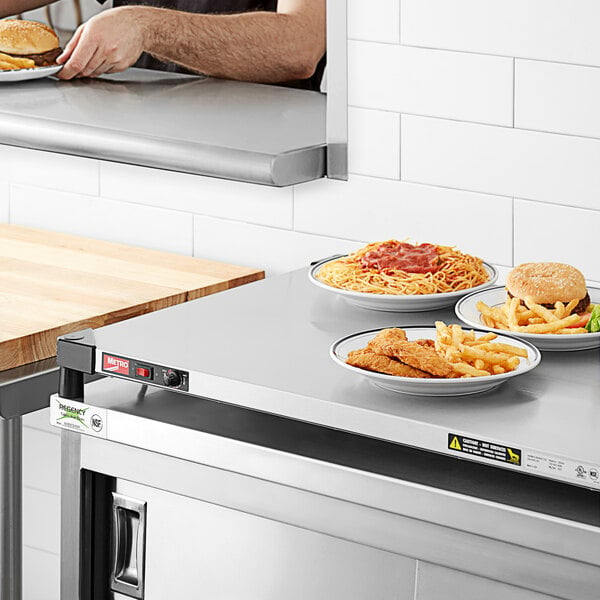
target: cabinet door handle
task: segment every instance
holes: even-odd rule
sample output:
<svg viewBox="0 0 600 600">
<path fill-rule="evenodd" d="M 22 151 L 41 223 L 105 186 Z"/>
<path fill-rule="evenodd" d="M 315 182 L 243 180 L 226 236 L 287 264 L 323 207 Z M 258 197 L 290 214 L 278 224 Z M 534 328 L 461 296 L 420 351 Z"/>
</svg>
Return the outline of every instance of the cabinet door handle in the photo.
<svg viewBox="0 0 600 600">
<path fill-rule="evenodd" d="M 146 502 L 132 498 L 113 492 L 111 539 L 111 590 L 139 600 L 143 600 L 144 594 L 145 540 L 146 534 Z"/>
</svg>

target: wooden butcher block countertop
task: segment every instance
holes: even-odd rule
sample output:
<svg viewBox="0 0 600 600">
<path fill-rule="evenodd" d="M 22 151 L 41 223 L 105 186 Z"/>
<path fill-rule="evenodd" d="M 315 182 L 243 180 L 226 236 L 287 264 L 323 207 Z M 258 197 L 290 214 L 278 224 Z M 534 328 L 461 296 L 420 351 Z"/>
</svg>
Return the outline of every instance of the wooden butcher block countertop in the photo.
<svg viewBox="0 0 600 600">
<path fill-rule="evenodd" d="M 56 352 L 56 340 L 59 335 L 87 328 L 95 328 L 211 294 L 263 278 L 265 273 L 254 269 L 113 243 L 0 223 L 0 371 L 54 356 Z"/>
</svg>

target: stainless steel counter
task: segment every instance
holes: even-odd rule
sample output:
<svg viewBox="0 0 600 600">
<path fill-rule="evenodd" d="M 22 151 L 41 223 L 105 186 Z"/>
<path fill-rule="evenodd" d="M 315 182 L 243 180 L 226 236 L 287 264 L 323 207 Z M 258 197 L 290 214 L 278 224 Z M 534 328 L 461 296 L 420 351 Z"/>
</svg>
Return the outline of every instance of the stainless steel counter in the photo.
<svg viewBox="0 0 600 600">
<path fill-rule="evenodd" d="M 122 73 L 89 80 L 61 81 L 53 78 L 2 85 L 0 100 L 0 144 L 11 145 L 262 184 L 284 186 L 323 177 L 325 170 L 325 129 L 326 97 L 318 93 L 281 87 L 132 69 Z"/>
<path fill-rule="evenodd" d="M 388 441 L 449 454 L 448 435 L 453 433 L 520 449 L 524 455 L 521 466 L 470 456 L 492 466 L 551 477 L 600 490 L 600 481 L 588 475 L 600 467 L 600 446 L 597 435 L 600 424 L 600 350 L 566 353 L 543 353 L 541 365 L 531 372 L 513 379 L 494 390 L 473 396 L 432 398 L 399 394 L 373 387 L 361 376 L 340 368 L 327 355 L 333 341 L 350 333 L 377 327 L 433 323 L 435 319 L 458 322 L 452 310 L 406 314 L 381 313 L 355 307 L 309 283 L 305 269 L 228 292 L 95 331 L 97 371 L 101 369 L 102 351 L 190 371 L 189 390 L 191 394 Z M 565 470 L 537 472 L 529 456 L 565 461 Z M 580 464 L 587 473 L 583 478 L 576 470 Z"/>
<path fill-rule="evenodd" d="M 177 498 L 193 498 L 186 521 L 192 523 L 208 504 L 227 508 L 232 521 L 243 513 L 409 558 L 421 565 L 430 563 L 556 597 L 572 600 L 596 600 L 600 577 L 600 492 L 591 475 L 591 465 L 599 465 L 600 384 L 599 351 L 544 354 L 540 367 L 484 394 L 462 397 L 430 398 L 396 394 L 371 386 L 364 377 L 339 368 L 327 355 L 333 340 L 364 328 L 456 321 L 451 310 L 416 314 L 384 314 L 354 307 L 309 283 L 304 269 L 82 335 L 80 342 L 65 343 L 59 365 L 80 370 L 94 370 L 113 376 L 85 387 L 83 402 L 53 397 L 52 424 L 63 428 L 62 514 L 68 519 L 81 506 L 81 470 L 95 478 L 106 477 L 122 492 L 155 501 L 154 490 L 165 492 L 167 510 L 157 519 L 172 531 L 169 503 Z M 449 431 L 520 449 L 523 463 L 510 464 L 473 456 L 467 457 L 449 450 Z M 113 369 L 115 365 L 134 378 L 137 364 L 159 370 L 168 367 L 188 372 L 187 393 L 151 386 L 141 381 L 121 381 Z M 80 552 L 80 531 L 72 527 L 63 532 L 63 551 L 70 567 L 63 569 L 65 598 L 77 588 L 80 576 L 71 570 Z M 560 472 L 538 472 L 527 465 L 535 454 L 563 462 L 569 467 Z M 569 470 L 578 460 L 585 469 L 587 480 Z M 405 597 L 417 597 L 409 581 Z M 264 546 L 253 544 L 253 552 L 263 552 Z M 522 598 L 517 591 L 501 598 Z"/>
<path fill-rule="evenodd" d="M 596 600 L 600 576 L 600 505 L 598 492 L 463 461 L 457 461 L 421 451 L 163 389 L 136 382 L 107 378 L 85 387 L 85 405 L 54 397 L 52 406 L 62 403 L 83 411 L 88 428 L 75 429 L 59 407 L 52 422 L 62 427 L 63 461 L 62 514 L 70 524 L 63 532 L 63 597 L 76 597 L 80 534 L 73 517 L 81 503 L 81 472 L 107 475 L 121 493 L 150 501 L 153 525 L 164 522 L 166 531 L 150 544 L 150 569 L 164 576 L 165 563 L 159 552 L 164 543 L 185 547 L 187 530 L 173 524 L 174 501 L 185 498 L 194 499 L 183 520 L 195 524 L 207 506 L 227 507 L 227 522 L 238 533 L 248 531 L 237 523 L 239 515 L 256 515 L 263 524 L 276 522 L 331 539 L 335 538 L 427 564 L 432 563 L 541 593 L 571 600 Z M 280 535 L 276 543 L 285 557 L 294 547 L 294 563 L 307 557 Z M 223 532 L 202 531 L 202 547 L 216 548 Z M 263 531 L 250 536 L 253 554 L 266 552 Z M 412 583 L 406 580 L 390 598 L 412 598 Z M 183 569 L 179 586 L 183 593 L 190 584 L 191 569 Z M 168 492 L 161 510 L 154 502 L 154 493 Z M 216 560 L 212 568 L 226 572 L 231 561 Z M 513 595 L 489 596 L 504 600 L 522 598 L 515 590 Z M 270 586 L 280 571 L 269 572 Z M 346 567 L 352 572 L 360 567 L 361 561 Z M 355 591 L 355 598 L 374 597 Z M 333 554 L 323 559 L 334 565 Z M 389 565 L 382 570 L 390 577 Z M 195 556 L 195 550 L 183 556 Z"/>
</svg>

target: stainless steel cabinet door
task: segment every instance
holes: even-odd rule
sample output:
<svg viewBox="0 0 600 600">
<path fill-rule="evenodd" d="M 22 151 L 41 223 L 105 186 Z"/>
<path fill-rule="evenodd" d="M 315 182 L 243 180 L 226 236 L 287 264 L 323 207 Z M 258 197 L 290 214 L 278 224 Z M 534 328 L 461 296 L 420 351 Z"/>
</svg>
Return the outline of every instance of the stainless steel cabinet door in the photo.
<svg viewBox="0 0 600 600">
<path fill-rule="evenodd" d="M 145 600 L 156 600 L 193 598 L 220 600 L 414 600 L 415 564 L 413 560 L 315 532 L 122 480 L 117 480 L 117 492 L 147 502 Z"/>
<path fill-rule="evenodd" d="M 419 562 L 417 573 L 417 588 L 415 600 L 437 600 L 444 599 L 477 600 L 557 600 L 556 597 L 552 597 L 495 581 L 427 563 Z"/>
</svg>

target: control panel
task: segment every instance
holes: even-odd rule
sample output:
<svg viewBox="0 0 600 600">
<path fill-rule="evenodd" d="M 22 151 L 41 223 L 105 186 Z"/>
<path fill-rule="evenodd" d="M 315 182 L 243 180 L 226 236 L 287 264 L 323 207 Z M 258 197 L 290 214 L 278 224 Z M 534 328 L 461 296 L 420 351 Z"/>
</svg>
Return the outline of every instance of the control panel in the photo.
<svg viewBox="0 0 600 600">
<path fill-rule="evenodd" d="M 104 353 L 102 355 L 102 372 L 107 374 L 120 376 L 139 381 L 145 381 L 153 385 L 185 391 L 188 391 L 189 385 L 189 372 L 162 365 L 147 362 L 139 361 L 125 357 Z"/>
</svg>

